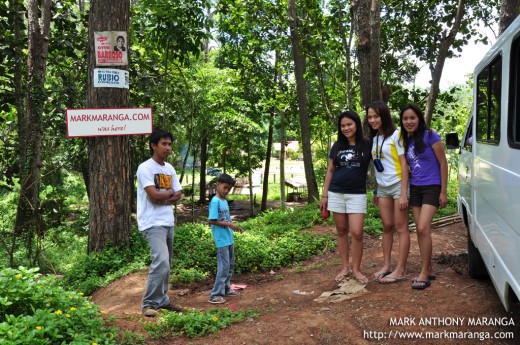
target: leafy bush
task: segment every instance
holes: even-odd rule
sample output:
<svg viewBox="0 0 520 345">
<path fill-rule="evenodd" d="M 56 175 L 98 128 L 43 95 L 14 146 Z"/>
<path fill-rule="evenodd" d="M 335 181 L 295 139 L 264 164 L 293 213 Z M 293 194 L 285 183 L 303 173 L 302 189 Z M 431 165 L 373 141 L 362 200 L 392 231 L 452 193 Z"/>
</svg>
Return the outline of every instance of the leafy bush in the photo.
<svg viewBox="0 0 520 345">
<path fill-rule="evenodd" d="M 0 270 L 0 339 L 4 339 L 9 344 L 50 344 L 117 344 L 117 329 L 104 326 L 104 321 L 97 306 L 89 301 L 81 294 L 65 290 L 57 284 L 55 277 L 49 276 L 43 277 L 37 273 L 38 268 L 28 269 L 21 267 L 17 270 L 9 268 Z"/>
<path fill-rule="evenodd" d="M 330 236 L 319 236 L 301 229 L 308 228 L 322 221 L 317 205 L 316 204 L 295 209 L 268 211 L 257 217 L 241 223 L 240 225 L 244 230 L 243 234 L 235 233 L 236 274 L 251 271 L 268 270 L 282 267 L 294 262 L 300 262 L 334 247 L 334 239 Z M 175 231 L 174 254 L 172 269 L 172 282 L 190 282 L 198 276 L 203 279 L 216 270 L 216 252 L 210 228 L 206 225 L 193 223 L 177 227 Z"/>
<path fill-rule="evenodd" d="M 130 247 L 112 246 L 108 243 L 102 252 L 94 252 L 79 259 L 66 273 L 62 283 L 63 285 L 82 292 L 86 294 L 90 294 L 95 290 L 100 287 L 106 286 L 110 282 L 142 267 L 149 264 L 148 245 L 139 232 L 134 229 L 131 234 L 130 243 Z"/>
<path fill-rule="evenodd" d="M 238 323 L 247 318 L 253 318 L 259 315 L 255 310 L 250 309 L 233 311 L 234 310 L 223 308 L 212 308 L 205 312 L 194 309 L 185 309 L 184 313 L 169 312 L 165 311 L 164 314 L 160 315 L 155 323 L 149 323 L 145 324 L 144 329 L 149 332 L 152 338 L 159 338 L 176 334 L 183 335 L 190 338 L 201 337 L 205 335 L 214 333 L 234 323 Z"/>
</svg>

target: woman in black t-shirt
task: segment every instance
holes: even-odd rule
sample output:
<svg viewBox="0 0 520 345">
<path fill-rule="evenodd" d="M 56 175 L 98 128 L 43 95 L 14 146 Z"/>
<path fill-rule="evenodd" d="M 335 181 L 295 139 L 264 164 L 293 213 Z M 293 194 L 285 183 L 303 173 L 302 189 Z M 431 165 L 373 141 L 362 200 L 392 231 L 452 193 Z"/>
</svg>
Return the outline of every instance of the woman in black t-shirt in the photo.
<svg viewBox="0 0 520 345">
<path fill-rule="evenodd" d="M 363 248 L 363 227 L 366 210 L 366 186 L 368 167 L 371 158 L 371 144 L 363 136 L 361 121 L 358 114 L 352 111 L 345 111 L 338 116 L 338 137 L 329 154 L 329 162 L 325 178 L 320 208 L 322 212 L 332 211 L 337 232 L 338 250 L 342 263 L 342 269 L 335 278 L 336 282 L 341 282 L 351 273 L 358 282 L 364 285 L 368 284 L 368 279 L 360 270 Z M 352 270 L 349 263 L 350 244 L 352 248 Z M 353 242 L 349 244 L 349 231 Z"/>
</svg>

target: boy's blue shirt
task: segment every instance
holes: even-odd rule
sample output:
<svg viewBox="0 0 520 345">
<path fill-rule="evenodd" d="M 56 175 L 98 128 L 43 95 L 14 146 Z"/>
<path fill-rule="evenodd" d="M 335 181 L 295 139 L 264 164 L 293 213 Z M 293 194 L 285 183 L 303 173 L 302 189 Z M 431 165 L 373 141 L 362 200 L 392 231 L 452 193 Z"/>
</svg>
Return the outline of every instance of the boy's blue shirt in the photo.
<svg viewBox="0 0 520 345">
<path fill-rule="evenodd" d="M 220 199 L 218 196 L 214 196 L 210 202 L 209 207 L 209 213 L 208 220 L 216 220 L 228 222 L 232 222 L 229 210 L 228 202 L 224 199 Z M 222 227 L 217 225 L 211 224 L 211 228 L 214 241 L 217 248 L 228 246 L 234 244 L 233 231 L 228 227 Z"/>
</svg>

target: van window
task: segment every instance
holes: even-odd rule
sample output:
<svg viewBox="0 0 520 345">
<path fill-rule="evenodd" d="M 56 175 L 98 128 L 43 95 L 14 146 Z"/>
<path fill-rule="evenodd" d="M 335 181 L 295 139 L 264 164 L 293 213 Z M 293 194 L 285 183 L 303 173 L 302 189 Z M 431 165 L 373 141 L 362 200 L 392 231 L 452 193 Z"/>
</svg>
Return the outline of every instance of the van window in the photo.
<svg viewBox="0 0 520 345">
<path fill-rule="evenodd" d="M 509 100 L 509 108 L 508 110 L 510 127 L 508 125 L 508 141 L 510 146 L 514 148 L 520 148 L 520 35 L 518 35 L 513 41 L 511 48 L 510 61 L 510 69 Z"/>
<path fill-rule="evenodd" d="M 472 134 L 472 129 L 473 123 L 472 125 L 473 120 L 472 117 L 466 129 L 466 131 L 463 138 L 462 149 L 466 150 L 471 152 L 472 150 L 473 139 Z"/>
<path fill-rule="evenodd" d="M 495 60 L 482 71 L 477 77 L 477 126 L 476 130 L 478 142 L 493 144 L 498 144 L 500 140 L 500 108 L 502 61 L 502 57 L 498 56 Z"/>
</svg>

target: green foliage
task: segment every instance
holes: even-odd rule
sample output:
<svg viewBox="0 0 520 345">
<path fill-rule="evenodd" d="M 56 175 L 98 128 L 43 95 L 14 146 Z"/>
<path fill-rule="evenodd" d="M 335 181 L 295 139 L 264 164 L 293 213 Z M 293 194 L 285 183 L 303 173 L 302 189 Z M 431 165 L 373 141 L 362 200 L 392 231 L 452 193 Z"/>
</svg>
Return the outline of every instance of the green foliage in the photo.
<svg viewBox="0 0 520 345">
<path fill-rule="evenodd" d="M 140 345 L 147 344 L 143 335 L 138 333 L 133 333 L 129 331 L 123 331 L 119 344 L 120 345 Z"/>
<path fill-rule="evenodd" d="M 199 276 L 201 277 L 208 274 L 212 267 L 209 258 L 216 255 L 214 252 L 214 245 L 211 233 L 206 225 L 194 223 L 190 223 L 175 228 L 174 251 L 174 257 L 172 265 L 172 272 L 171 279 L 175 282 L 186 282 L 193 281 L 194 277 Z"/>
<path fill-rule="evenodd" d="M 192 338 L 201 337 L 208 334 L 212 334 L 234 323 L 242 322 L 245 318 L 250 319 L 259 316 L 258 312 L 252 309 L 238 310 L 234 311 L 227 308 L 213 308 L 204 312 L 196 309 L 185 309 L 183 313 L 169 312 L 165 311 L 162 315 L 159 316 L 157 321 L 153 323 L 146 323 L 144 329 L 149 332 L 152 337 L 156 339 L 169 336 L 175 334 L 183 335 Z"/>
<path fill-rule="evenodd" d="M 18 238 L 13 231 L 15 222 L 19 189 L 20 185 L 16 183 L 10 186 L 7 183 L 0 181 L 0 208 L 0 241 L 4 244 L 0 246 L 0 267 L 9 267 L 12 261 L 15 266 L 19 263 L 24 262 L 25 258 L 25 252 L 22 245 L 17 245 Z"/>
<path fill-rule="evenodd" d="M 38 269 L 26 269 L 21 266 L 18 270 L 9 268 L 0 270 L 0 339 L 4 339 L 9 344 L 29 344 L 33 345 L 46 344 L 117 344 L 117 329 L 106 327 L 98 307 L 80 294 L 65 290 L 57 284 L 55 277 L 50 276 L 44 277 L 37 273 Z"/>
<path fill-rule="evenodd" d="M 289 159 L 294 160 L 298 160 L 299 156 L 299 155 L 298 151 L 292 150 L 293 149 L 288 149 L 286 152 L 289 158 Z"/>
<path fill-rule="evenodd" d="M 74 263 L 61 282 L 63 285 L 82 292 L 86 294 L 91 294 L 95 289 L 105 286 L 110 282 L 142 267 L 148 263 L 148 245 L 139 232 L 134 229 L 131 234 L 130 242 L 130 246 L 126 247 L 106 245 L 104 250 L 100 252 L 94 252 L 84 256 Z"/>
<path fill-rule="evenodd" d="M 446 134 L 456 132 L 460 139 L 464 132 L 468 118 L 469 118 L 472 104 L 472 89 L 471 85 L 465 85 L 461 86 L 453 86 L 450 89 L 440 93 L 438 98 L 432 120 L 431 128 L 435 129 L 441 136 L 441 138 L 444 138 Z"/>
<path fill-rule="evenodd" d="M 316 204 L 295 209 L 268 211 L 257 217 L 239 224 L 245 230 L 243 234 L 235 233 L 236 274 L 251 271 L 260 271 L 283 267 L 294 262 L 300 262 L 334 247 L 334 242 L 332 236 L 319 236 L 301 229 L 309 228 L 322 221 Z M 210 228 L 206 225 L 200 224 L 187 224 L 175 228 L 174 255 L 171 279 L 175 282 L 190 282 L 200 278 L 207 278 L 211 272 L 216 271 L 216 252 Z"/>
<path fill-rule="evenodd" d="M 191 54 L 188 53 L 196 54 L 201 53 L 203 46 L 203 40 L 209 38 L 209 19 L 205 16 L 204 11 L 210 4 L 204 0 L 198 0 L 194 2 L 187 2 L 176 0 L 143 0 L 132 5 L 138 7 L 140 16 L 147 25 L 147 35 L 153 47 L 160 50 L 162 49 L 166 50 L 166 56 L 183 61 Z"/>
</svg>

